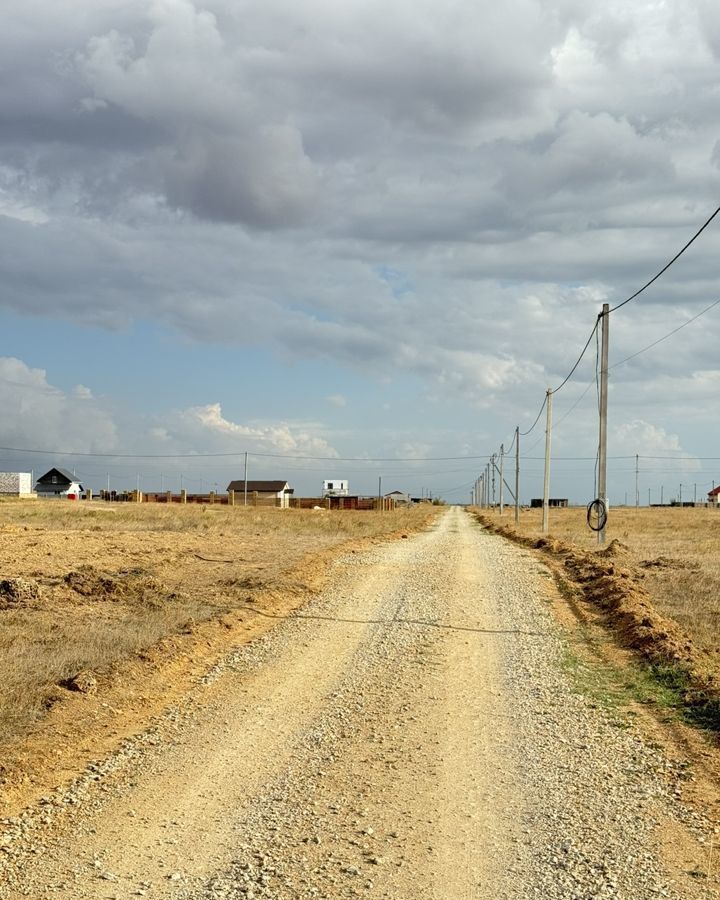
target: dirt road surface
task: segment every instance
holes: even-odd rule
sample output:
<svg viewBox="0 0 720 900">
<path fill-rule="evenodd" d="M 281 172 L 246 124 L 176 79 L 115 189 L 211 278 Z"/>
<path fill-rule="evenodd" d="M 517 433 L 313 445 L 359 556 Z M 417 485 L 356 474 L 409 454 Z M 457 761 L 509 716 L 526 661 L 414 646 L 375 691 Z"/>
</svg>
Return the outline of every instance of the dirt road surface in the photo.
<svg viewBox="0 0 720 900">
<path fill-rule="evenodd" d="M 24 897 L 207 900 L 211 898 L 443 898 L 602 898 L 717 897 L 707 870 L 709 824 L 678 800 L 680 774 L 662 754 L 574 689 L 563 666 L 565 647 L 548 608 L 552 579 L 536 557 L 486 533 L 461 509 L 450 509 L 425 533 L 338 560 L 330 586 L 297 617 L 279 623 L 264 638 L 235 651 L 204 677 L 190 696 L 108 760 L 97 761 L 73 786 L 1 827 L 0 898 Z M 672 868 L 662 843 L 668 829 L 683 835 L 685 851 L 697 857 Z M 678 874 L 694 865 L 694 877 Z"/>
</svg>

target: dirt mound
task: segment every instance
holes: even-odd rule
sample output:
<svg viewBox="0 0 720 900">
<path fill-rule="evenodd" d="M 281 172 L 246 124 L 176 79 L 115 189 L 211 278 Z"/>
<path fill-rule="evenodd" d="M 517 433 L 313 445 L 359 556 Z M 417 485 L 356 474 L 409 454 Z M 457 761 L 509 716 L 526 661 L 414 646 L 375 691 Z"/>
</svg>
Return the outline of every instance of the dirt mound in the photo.
<svg viewBox="0 0 720 900">
<path fill-rule="evenodd" d="M 41 599 L 42 593 L 40 585 L 32 579 L 18 577 L 0 580 L 0 609 L 11 609 L 29 605 Z"/>
<path fill-rule="evenodd" d="M 169 593 L 163 584 L 143 570 L 125 570 L 113 573 L 103 573 L 88 565 L 65 574 L 63 581 L 71 589 L 82 596 L 98 600 L 151 603 L 171 599 L 173 595 Z"/>
<path fill-rule="evenodd" d="M 629 547 L 617 539 L 613 539 L 605 548 L 596 552 L 595 556 L 602 558 L 627 558 L 629 555 Z"/>
<path fill-rule="evenodd" d="M 686 687 L 684 693 L 686 706 L 707 709 L 720 704 L 720 673 L 714 670 L 708 654 L 696 647 L 678 623 L 659 614 L 653 605 L 650 595 L 640 582 L 641 574 L 618 563 L 628 554 L 628 548 L 616 539 L 603 551 L 593 553 L 580 550 L 559 540 L 547 538 L 531 541 L 506 526 L 496 526 L 493 521 L 483 516 L 476 517 L 490 531 L 501 534 L 518 543 L 540 549 L 549 554 L 581 588 L 585 599 L 603 610 L 608 623 L 623 644 L 639 653 L 655 668 L 668 668 L 682 672 Z M 688 568 L 686 563 L 661 557 L 646 561 L 646 568 L 681 564 L 677 567 Z"/>
<path fill-rule="evenodd" d="M 701 570 L 699 565 L 683 560 L 662 556 L 652 559 L 644 560 L 639 563 L 639 566 L 644 569 L 683 569 L 696 572 Z"/>
<path fill-rule="evenodd" d="M 97 688 L 97 679 L 93 673 L 85 670 L 79 672 L 71 678 L 61 681 L 59 685 L 71 691 L 86 694 L 92 694 L 96 692 Z"/>
</svg>

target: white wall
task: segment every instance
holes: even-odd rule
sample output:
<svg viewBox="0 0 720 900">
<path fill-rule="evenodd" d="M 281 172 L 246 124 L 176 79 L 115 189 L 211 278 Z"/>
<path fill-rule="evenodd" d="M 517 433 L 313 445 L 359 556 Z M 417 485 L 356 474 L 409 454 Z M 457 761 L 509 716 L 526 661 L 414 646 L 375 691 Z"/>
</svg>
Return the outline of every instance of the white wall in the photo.
<svg viewBox="0 0 720 900">
<path fill-rule="evenodd" d="M 0 475 L 0 494 L 24 495 L 28 495 L 32 493 L 32 484 L 31 473 L 24 472 L 14 473 L 1 472 Z"/>
</svg>

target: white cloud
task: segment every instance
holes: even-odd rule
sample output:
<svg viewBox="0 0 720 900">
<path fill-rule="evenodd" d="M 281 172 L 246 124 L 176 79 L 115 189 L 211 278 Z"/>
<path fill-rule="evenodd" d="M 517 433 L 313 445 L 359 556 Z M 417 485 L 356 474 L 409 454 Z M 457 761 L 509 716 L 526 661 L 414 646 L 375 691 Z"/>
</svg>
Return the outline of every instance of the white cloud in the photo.
<svg viewBox="0 0 720 900">
<path fill-rule="evenodd" d="M 311 432 L 307 427 L 300 427 L 287 423 L 259 424 L 239 424 L 224 418 L 220 403 L 213 403 L 208 405 L 189 408 L 167 418 L 165 428 L 178 444 L 193 448 L 222 448 L 229 451 L 233 450 L 263 452 L 274 452 L 291 455 L 311 455 L 335 457 L 339 454 L 324 438 Z"/>
<path fill-rule="evenodd" d="M 3 412 L 0 422 L 0 441 L 4 446 L 35 449 L 105 452 L 115 449 L 117 445 L 117 429 L 111 416 L 84 387 L 78 395 L 77 388 L 69 394 L 48 382 L 45 370 L 29 367 L 21 360 L 11 357 L 0 357 L 0 408 Z"/>
<path fill-rule="evenodd" d="M 343 395 L 337 394 L 333 394 L 326 397 L 327 402 L 331 405 L 338 407 L 345 407 L 347 404 L 347 399 Z"/>
<path fill-rule="evenodd" d="M 691 472 L 699 470 L 700 464 L 697 458 L 682 448 L 679 435 L 668 432 L 663 428 L 641 419 L 636 419 L 613 428 L 612 443 L 614 454 L 631 456 L 637 454 L 643 458 L 643 469 L 647 471 L 667 467 L 669 458 L 676 461 L 672 463 L 681 471 Z"/>
</svg>

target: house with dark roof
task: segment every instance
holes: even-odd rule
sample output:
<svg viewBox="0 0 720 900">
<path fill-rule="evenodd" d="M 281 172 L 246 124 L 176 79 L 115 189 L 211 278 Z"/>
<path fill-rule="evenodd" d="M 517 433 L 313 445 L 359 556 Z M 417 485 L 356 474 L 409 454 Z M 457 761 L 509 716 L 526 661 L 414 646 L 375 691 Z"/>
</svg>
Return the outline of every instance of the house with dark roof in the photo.
<svg viewBox="0 0 720 900">
<path fill-rule="evenodd" d="M 262 505 L 273 505 L 283 508 L 288 508 L 290 504 L 290 497 L 294 492 L 287 481 L 277 480 L 248 480 L 246 484 L 245 480 L 235 480 L 230 482 L 227 488 L 228 494 L 231 490 L 235 493 L 236 503 L 243 503 L 246 495 L 248 504 L 260 501 Z"/>
<path fill-rule="evenodd" d="M 61 468 L 52 468 L 37 480 L 36 487 L 36 492 L 39 498 L 55 498 L 80 499 L 84 489 L 73 473 Z"/>
<path fill-rule="evenodd" d="M 707 495 L 707 502 L 712 505 L 720 505 L 720 486 L 713 488 Z"/>
</svg>

